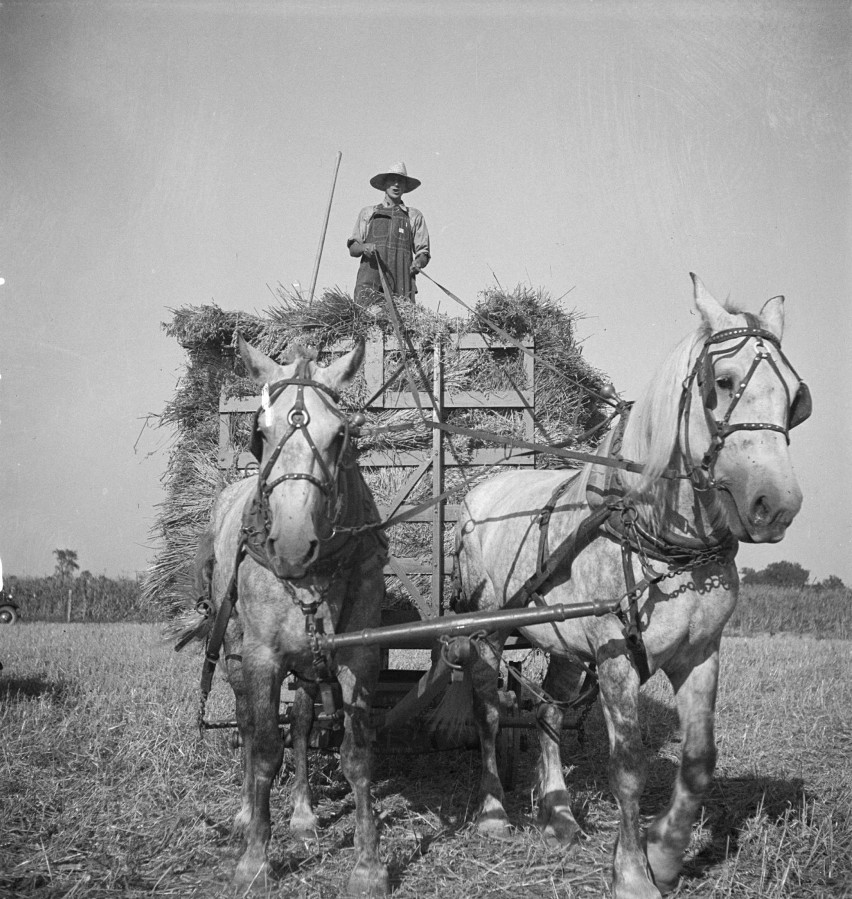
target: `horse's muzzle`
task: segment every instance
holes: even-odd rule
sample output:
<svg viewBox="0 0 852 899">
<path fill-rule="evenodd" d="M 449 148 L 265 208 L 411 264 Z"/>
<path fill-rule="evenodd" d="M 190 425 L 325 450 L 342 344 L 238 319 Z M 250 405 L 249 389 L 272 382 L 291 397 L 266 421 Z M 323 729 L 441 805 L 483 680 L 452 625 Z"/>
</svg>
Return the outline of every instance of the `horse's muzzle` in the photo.
<svg viewBox="0 0 852 899">
<path fill-rule="evenodd" d="M 782 497 L 769 494 L 763 494 L 755 498 L 750 505 L 747 522 L 750 539 L 756 543 L 775 543 L 781 541 L 785 535 L 787 529 L 801 508 L 802 496 L 798 490 Z"/>
<path fill-rule="evenodd" d="M 310 541 L 307 545 L 307 551 L 298 558 L 294 558 L 287 552 L 282 553 L 280 545 L 273 537 L 266 541 L 267 556 L 273 572 L 279 579 L 296 580 L 302 578 L 307 574 L 310 567 L 319 555 L 319 541 L 315 539 Z"/>
</svg>

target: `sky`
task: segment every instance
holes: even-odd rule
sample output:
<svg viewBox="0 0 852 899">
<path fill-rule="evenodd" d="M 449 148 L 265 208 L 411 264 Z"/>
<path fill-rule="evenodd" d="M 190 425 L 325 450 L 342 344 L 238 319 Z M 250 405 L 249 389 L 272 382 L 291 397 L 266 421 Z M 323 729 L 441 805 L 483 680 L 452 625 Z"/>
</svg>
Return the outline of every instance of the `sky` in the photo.
<svg viewBox="0 0 852 899">
<path fill-rule="evenodd" d="M 368 179 L 401 159 L 423 185 L 406 199 L 423 212 L 433 238 L 429 274 L 468 302 L 492 284 L 541 286 L 578 314 L 585 355 L 628 399 L 637 397 L 672 347 L 696 325 L 689 272 L 696 271 L 713 294 L 754 311 L 776 293 L 787 296 L 786 353 L 814 393 L 814 417 L 792 434 L 791 449 L 805 502 L 782 544 L 741 548 L 738 564 L 760 569 L 779 559 L 798 562 L 818 580 L 834 573 L 852 585 L 849 450 L 850 321 L 852 30 L 847 2 L 691 2 L 323 2 L 5 2 L 0 3 L 0 456 L 0 554 L 6 574 L 37 575 L 53 571 L 55 547 L 76 549 L 81 568 L 113 576 L 144 571 L 158 548 L 151 535 L 173 436 L 155 424 L 182 373 L 185 356 L 161 328 L 179 306 L 215 303 L 224 309 L 263 311 L 273 304 L 276 285 L 310 284 L 338 151 L 342 155 L 317 285 L 353 289 L 357 266 L 345 247 L 359 208 L 380 199 Z M 460 312 L 428 281 L 419 294 L 426 306 Z"/>
</svg>

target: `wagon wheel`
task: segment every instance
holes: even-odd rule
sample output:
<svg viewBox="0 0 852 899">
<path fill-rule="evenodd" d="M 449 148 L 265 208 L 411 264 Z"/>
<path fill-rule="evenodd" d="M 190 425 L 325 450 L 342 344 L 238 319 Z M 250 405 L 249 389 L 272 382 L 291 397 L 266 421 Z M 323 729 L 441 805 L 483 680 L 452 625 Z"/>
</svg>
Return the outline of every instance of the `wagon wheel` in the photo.
<svg viewBox="0 0 852 899">
<path fill-rule="evenodd" d="M 15 624 L 18 619 L 17 609 L 13 606 L 9 605 L 2 605 L 0 608 L 0 624 Z"/>
<path fill-rule="evenodd" d="M 515 776 L 517 764 L 520 754 L 520 748 L 521 730 L 517 726 L 500 726 L 497 738 L 496 747 L 498 774 L 504 790 L 513 791 L 515 784 Z M 501 713 L 501 721 L 516 723 L 520 715 L 518 699 L 514 691 L 502 691 L 498 693 Z"/>
</svg>

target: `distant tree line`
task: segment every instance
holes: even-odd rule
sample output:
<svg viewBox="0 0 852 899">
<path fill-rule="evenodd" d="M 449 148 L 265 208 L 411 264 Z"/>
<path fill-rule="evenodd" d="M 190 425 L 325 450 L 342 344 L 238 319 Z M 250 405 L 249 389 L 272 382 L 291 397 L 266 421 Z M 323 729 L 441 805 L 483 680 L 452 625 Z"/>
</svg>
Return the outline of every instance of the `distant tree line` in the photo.
<svg viewBox="0 0 852 899">
<path fill-rule="evenodd" d="M 96 576 L 85 570 L 79 572 L 78 552 L 68 549 L 55 549 L 56 564 L 53 576 L 33 577 L 6 576 L 4 590 L 19 605 L 22 621 L 64 621 L 69 620 L 77 622 L 153 621 L 157 617 L 150 608 L 141 601 L 140 578 Z"/>
<path fill-rule="evenodd" d="M 818 589 L 845 589 L 845 584 L 837 575 L 830 575 L 823 580 L 809 585 L 810 571 L 803 568 L 799 563 L 784 561 L 771 563 L 761 570 L 746 567 L 741 570 L 741 583 L 745 585 L 769 585 L 785 587 L 797 587 L 802 588 L 808 586 Z"/>
</svg>

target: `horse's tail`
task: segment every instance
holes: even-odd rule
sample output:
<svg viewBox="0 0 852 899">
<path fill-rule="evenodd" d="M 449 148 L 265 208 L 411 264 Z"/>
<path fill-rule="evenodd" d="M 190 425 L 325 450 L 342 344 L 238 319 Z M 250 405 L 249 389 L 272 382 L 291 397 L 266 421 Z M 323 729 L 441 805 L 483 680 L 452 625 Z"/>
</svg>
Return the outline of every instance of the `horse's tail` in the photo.
<svg viewBox="0 0 852 899">
<path fill-rule="evenodd" d="M 462 679 L 451 681 L 438 705 L 427 719 L 428 730 L 438 736 L 439 742 L 449 745 L 464 744 L 468 743 L 474 726 L 473 711 L 473 689 L 470 668 L 464 667 Z"/>
<path fill-rule="evenodd" d="M 457 612 L 465 608 L 464 599 L 464 593 L 461 573 L 459 556 L 462 546 L 462 535 L 457 527 L 455 534 L 452 555 L 452 564 L 450 580 L 450 592 L 448 600 L 449 608 L 454 611 Z"/>
<path fill-rule="evenodd" d="M 166 632 L 168 637 L 175 640 L 175 650 L 179 651 L 191 641 L 205 639 L 211 630 L 215 615 L 212 591 L 213 572 L 215 565 L 214 536 L 211 530 L 207 530 L 200 537 L 194 563 L 194 583 L 197 602 L 191 609 L 185 609 L 167 624 Z"/>
</svg>

